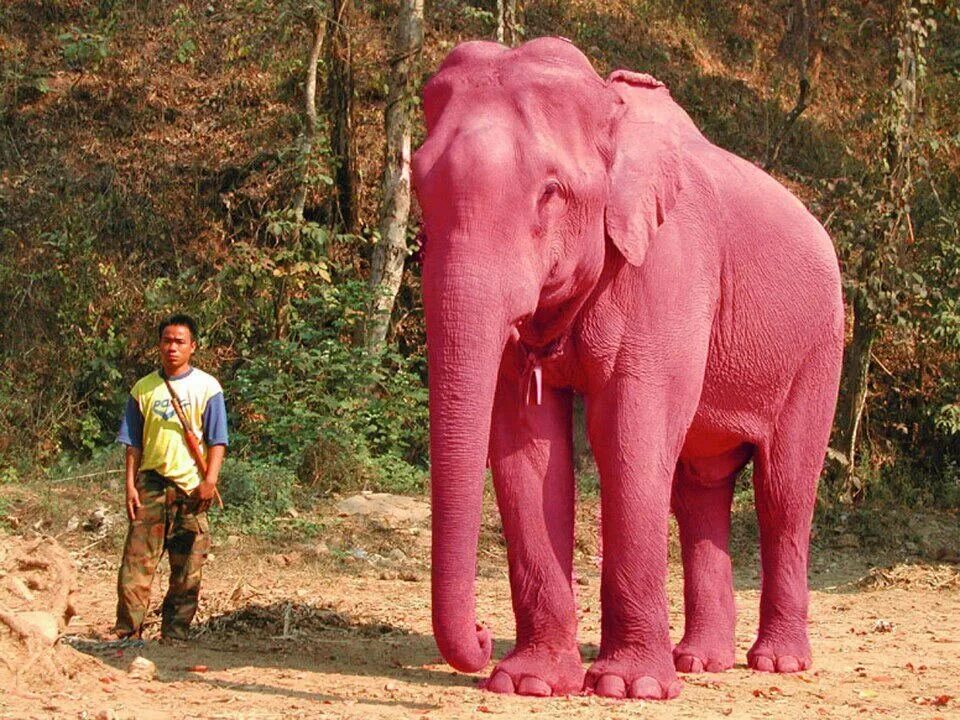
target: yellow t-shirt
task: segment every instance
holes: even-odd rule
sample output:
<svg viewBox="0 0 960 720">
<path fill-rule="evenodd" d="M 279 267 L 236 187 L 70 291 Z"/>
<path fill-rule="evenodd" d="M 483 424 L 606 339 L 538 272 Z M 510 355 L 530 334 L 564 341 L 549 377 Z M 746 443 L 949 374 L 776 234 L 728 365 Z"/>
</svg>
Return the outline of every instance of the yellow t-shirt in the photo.
<svg viewBox="0 0 960 720">
<path fill-rule="evenodd" d="M 154 471 L 172 481 L 189 494 L 201 481 L 199 470 L 185 442 L 182 426 L 174 411 L 166 384 L 158 372 L 153 372 L 138 381 L 131 390 L 131 399 L 120 433 L 120 442 L 142 448 L 141 471 Z M 196 368 L 190 368 L 187 372 L 170 380 L 179 397 L 190 426 L 198 438 L 202 454 L 206 457 L 208 444 L 227 444 L 225 412 L 223 404 L 222 389 L 218 381 L 210 375 Z M 136 427 L 138 421 L 142 423 L 142 429 Z M 134 404 L 140 413 L 134 412 Z"/>
</svg>

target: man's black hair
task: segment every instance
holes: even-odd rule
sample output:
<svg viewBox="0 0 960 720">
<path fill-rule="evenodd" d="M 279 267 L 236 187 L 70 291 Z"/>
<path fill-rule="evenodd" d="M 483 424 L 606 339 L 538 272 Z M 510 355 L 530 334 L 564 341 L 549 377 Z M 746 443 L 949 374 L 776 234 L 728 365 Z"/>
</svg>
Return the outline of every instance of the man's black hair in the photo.
<svg viewBox="0 0 960 720">
<path fill-rule="evenodd" d="M 196 323 L 191 316 L 184 314 L 173 314 L 162 320 L 159 326 L 158 335 L 162 339 L 163 333 L 166 328 L 170 326 L 184 326 L 188 328 L 190 332 L 192 341 L 196 342 L 198 333 Z"/>
</svg>

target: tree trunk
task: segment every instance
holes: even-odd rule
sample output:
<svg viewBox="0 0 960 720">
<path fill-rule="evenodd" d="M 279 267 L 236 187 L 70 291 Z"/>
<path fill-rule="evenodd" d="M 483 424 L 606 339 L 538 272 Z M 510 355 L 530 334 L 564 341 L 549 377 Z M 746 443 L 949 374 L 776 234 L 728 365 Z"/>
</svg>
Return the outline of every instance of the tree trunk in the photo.
<svg viewBox="0 0 960 720">
<path fill-rule="evenodd" d="M 370 285 L 373 295 L 366 344 L 369 349 L 378 350 L 385 345 L 392 311 L 401 283 L 405 259 L 407 255 L 406 236 L 411 197 L 410 174 L 411 139 L 410 124 L 415 76 L 423 41 L 423 0 L 403 0 L 398 26 L 387 104 L 385 110 L 386 153 L 382 182 L 382 197 L 379 220 L 380 242 L 374 247 L 371 265 Z"/>
<path fill-rule="evenodd" d="M 838 490 L 845 501 L 851 502 L 860 498 L 864 489 L 862 482 L 856 477 L 856 445 L 866 401 L 872 348 L 878 333 L 878 327 L 875 314 L 868 309 L 865 298 L 859 297 L 854 302 L 853 335 L 845 353 L 841 386 L 843 390 L 837 416 L 840 423 L 838 433 L 840 459 L 837 480 Z"/>
<path fill-rule="evenodd" d="M 877 313 L 869 306 L 866 292 L 876 292 L 873 288 L 879 284 L 888 288 L 896 280 L 885 279 L 886 266 L 899 262 L 900 246 L 911 236 L 910 197 L 913 188 L 912 165 L 914 147 L 913 138 L 919 101 L 919 65 L 922 61 L 920 40 L 914 23 L 912 0 L 897 0 L 890 26 L 892 67 L 890 73 L 886 142 L 883 149 L 886 171 L 883 178 L 886 210 L 876 223 L 877 231 L 871 235 L 862 256 L 857 274 L 858 293 L 853 303 L 854 320 L 853 337 L 844 357 L 842 402 L 838 408 L 840 453 L 837 477 L 841 497 L 853 502 L 865 494 L 865 486 L 856 476 L 856 448 L 865 406 L 872 346 L 880 331 Z"/>
<path fill-rule="evenodd" d="M 347 234 L 356 232 L 358 222 L 356 194 L 357 184 L 352 120 L 353 102 L 352 54 L 349 30 L 352 10 L 352 0 L 332 0 L 330 7 L 333 16 L 327 24 L 327 104 L 330 114 L 330 147 L 334 162 L 334 187 L 331 223 L 340 225 Z"/>
<path fill-rule="evenodd" d="M 317 85 L 317 67 L 322 49 L 325 31 L 323 20 L 316 11 L 312 11 L 307 19 L 307 24 L 312 36 L 311 48 L 308 59 L 304 93 L 304 129 L 300 139 L 299 156 L 299 178 L 292 205 L 295 224 L 293 242 L 298 243 L 300 235 L 300 227 L 304 221 L 305 204 L 309 188 L 311 158 L 317 129 L 316 91 Z M 287 278 L 282 276 L 277 287 L 274 305 L 274 336 L 277 341 L 286 337 L 289 327 L 290 293 Z"/>
<path fill-rule="evenodd" d="M 305 124 L 301 139 L 300 156 L 299 160 L 301 164 L 299 184 L 294 199 L 293 208 L 295 219 L 298 223 L 304 222 L 304 212 L 309 180 L 309 167 L 317 126 L 316 94 L 317 84 L 317 67 L 324 42 L 325 24 L 316 12 L 312 12 L 308 20 L 308 25 L 313 37 L 308 61 L 304 95 L 305 103 L 304 114 Z"/>
<path fill-rule="evenodd" d="M 795 105 L 786 117 L 776 137 L 769 146 L 764 169 L 769 172 L 777 161 L 783 144 L 798 119 L 809 105 L 817 89 L 823 50 L 820 28 L 824 0 L 794 0 L 786 31 L 777 53 L 788 59 L 795 67 L 799 76 L 798 85 L 798 95 Z"/>
<path fill-rule="evenodd" d="M 508 46 L 512 47 L 518 44 L 520 40 L 520 27 L 518 16 L 517 0 L 497 0 L 497 41 Z"/>
</svg>

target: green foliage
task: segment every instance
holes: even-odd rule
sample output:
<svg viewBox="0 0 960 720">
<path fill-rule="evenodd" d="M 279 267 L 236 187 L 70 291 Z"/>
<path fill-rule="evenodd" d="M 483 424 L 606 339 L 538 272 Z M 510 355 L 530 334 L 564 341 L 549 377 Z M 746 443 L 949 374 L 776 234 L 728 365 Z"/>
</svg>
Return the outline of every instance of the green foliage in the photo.
<svg viewBox="0 0 960 720">
<path fill-rule="evenodd" d="M 934 424 L 939 431 L 947 435 L 956 435 L 960 434 L 960 404 L 954 403 L 942 406 L 936 413 Z"/>
<path fill-rule="evenodd" d="M 86 31 L 74 26 L 58 36 L 61 48 L 62 57 L 71 69 L 80 70 L 95 70 L 108 56 L 110 52 L 110 39 L 108 30 L 112 29 L 112 24 L 108 24 L 102 32 L 96 32 Z"/>
<path fill-rule="evenodd" d="M 174 55 L 177 62 L 181 64 L 193 63 L 198 47 L 194 36 L 197 31 L 197 22 L 193 19 L 189 6 L 181 3 L 174 10 L 172 24 L 176 49 Z"/>
<path fill-rule="evenodd" d="M 21 478 L 20 474 L 15 467 L 9 466 L 0 467 L 0 485 L 17 483 Z M 0 508 L 0 515 L 4 511 Z"/>
<path fill-rule="evenodd" d="M 196 315 L 204 331 L 199 364 L 224 383 L 235 441 L 224 471 L 225 521 L 269 532 L 296 492 L 343 492 L 362 487 L 422 490 L 427 463 L 427 423 L 423 337 L 417 270 L 412 265 L 401 293 L 395 342 L 384 356 L 370 356 L 358 345 L 366 319 L 366 245 L 343 235 L 328 219 L 334 159 L 326 143 L 322 101 L 313 143 L 303 142 L 302 95 L 310 26 L 330 11 L 322 0 L 241 0 L 224 4 L 79 1 L 5 4 L 0 13 L 0 304 L 8 311 L 0 316 L 0 482 L 32 477 L 36 467 L 68 454 L 73 465 L 93 459 L 112 438 L 129 385 L 154 366 L 154 320 L 176 308 Z M 960 78 L 960 20 L 957 3 L 914 2 L 908 24 L 917 46 L 893 48 L 878 16 L 887 6 L 831 5 L 825 27 L 823 94 L 806 112 L 783 158 L 783 173 L 838 243 L 849 302 L 861 298 L 880 326 L 867 413 L 868 443 L 860 457 L 874 501 L 955 504 L 960 452 L 960 195 L 956 100 Z M 783 21 L 768 22 L 763 4 L 648 0 L 619 4 L 548 1 L 526 7 L 527 37 L 558 34 L 576 39 L 602 74 L 618 65 L 658 74 L 711 138 L 755 161 L 794 88 L 776 82 L 770 66 Z M 371 226 L 377 210 L 384 52 L 395 7 L 361 2 L 354 48 L 362 215 Z M 888 88 L 889 70 L 918 48 L 924 101 L 914 123 L 912 185 L 906 197 L 884 184 L 892 159 L 883 152 L 888 135 L 905 132 L 911 118 L 903 109 L 910 87 Z M 492 36 L 496 23 L 493 0 L 439 0 L 429 6 L 432 29 L 425 51 L 435 60 L 461 39 Z M 111 69 L 61 102 L 55 77 L 64 64 L 83 73 Z M 134 119 L 124 140 L 109 133 L 114 113 Z M 158 38 L 161 50 L 139 55 L 144 36 Z M 596 492 L 596 478 L 581 472 L 581 490 Z M 839 126 L 833 115 L 862 122 Z"/>
<path fill-rule="evenodd" d="M 421 487 L 426 448 L 426 393 L 418 371 L 423 359 L 390 353 L 381 356 L 373 355 L 349 340 L 363 318 L 367 287 L 360 281 L 347 281 L 294 304 L 290 337 L 263 343 L 227 386 L 235 400 L 243 446 L 276 463 L 303 468 L 304 450 L 323 458 L 322 469 L 337 468 L 338 477 L 319 476 L 316 471 L 303 470 L 305 481 L 321 490 L 341 489 L 354 485 L 370 485 L 385 489 L 410 490 Z"/>
<path fill-rule="evenodd" d="M 7 108 L 16 107 L 19 103 L 33 100 L 49 92 L 49 77 L 44 72 L 31 70 L 22 63 L 14 59 L 4 57 L 3 50 L 0 48 L 0 112 L 5 112 Z"/>
<path fill-rule="evenodd" d="M 479 25 L 484 28 L 486 32 L 492 32 L 496 27 L 497 20 L 494 12 L 465 2 L 461 7 L 461 13 L 465 19 Z"/>
<path fill-rule="evenodd" d="M 225 506 L 225 511 L 232 515 L 256 516 L 261 515 L 272 517 L 284 512 L 292 507 L 292 495 L 294 480 L 293 474 L 287 469 L 261 461 L 254 461 L 231 457 L 224 464 L 218 486 Z"/>
</svg>

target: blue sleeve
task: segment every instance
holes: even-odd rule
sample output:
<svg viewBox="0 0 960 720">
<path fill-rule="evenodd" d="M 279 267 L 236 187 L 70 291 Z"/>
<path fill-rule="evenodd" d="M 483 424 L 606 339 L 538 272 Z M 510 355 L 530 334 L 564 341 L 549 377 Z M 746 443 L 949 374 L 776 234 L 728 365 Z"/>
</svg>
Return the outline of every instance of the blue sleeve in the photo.
<svg viewBox="0 0 960 720">
<path fill-rule="evenodd" d="M 226 411 L 224 399 L 222 392 L 209 399 L 203 413 L 202 422 L 204 441 L 208 447 L 216 445 L 229 445 Z"/>
<path fill-rule="evenodd" d="M 117 441 L 131 447 L 142 449 L 143 430 L 144 420 L 143 416 L 138 404 L 132 396 L 128 396 L 126 407 L 121 423 Z"/>
</svg>

